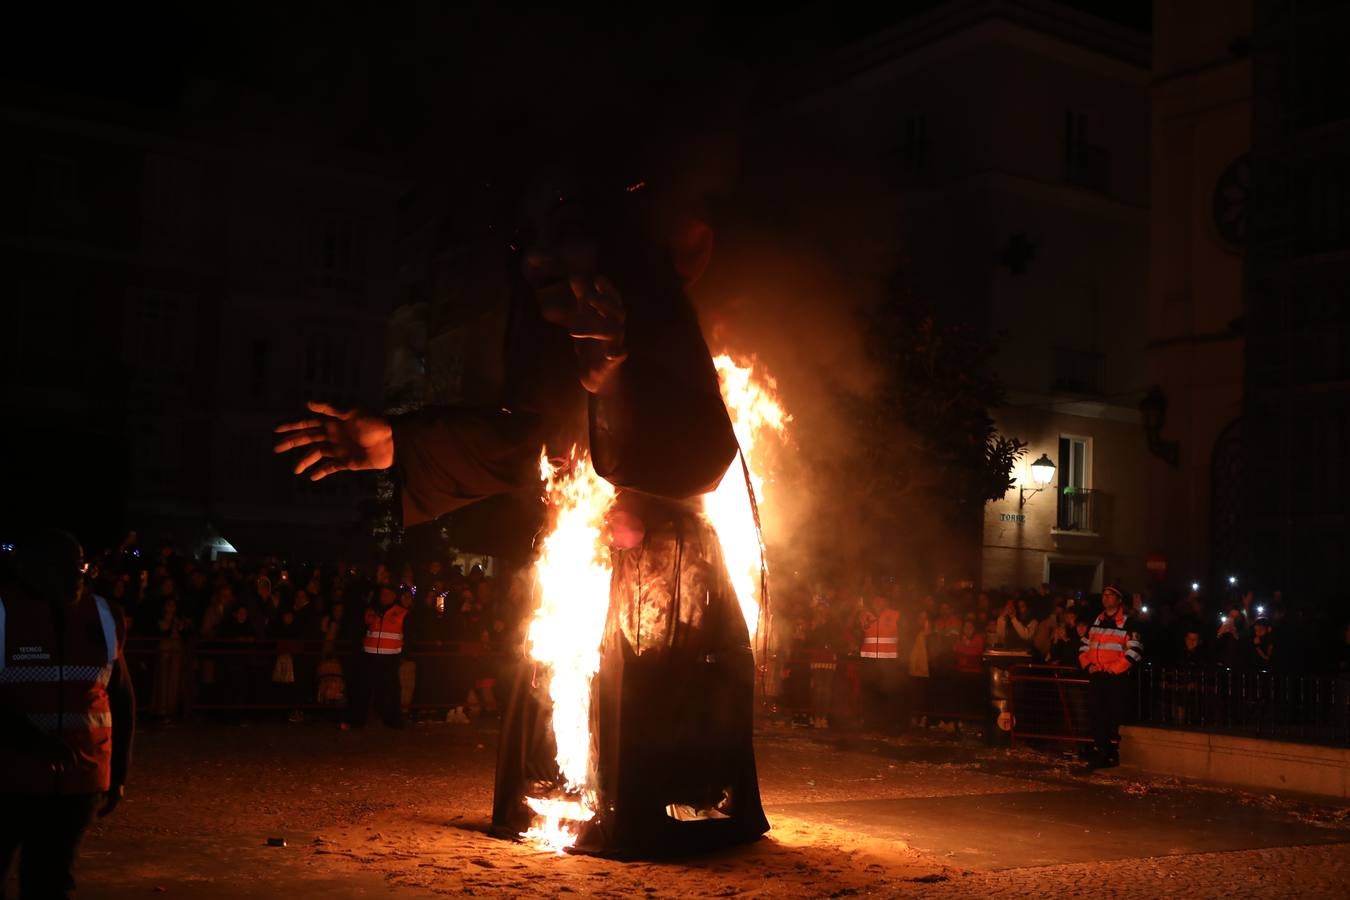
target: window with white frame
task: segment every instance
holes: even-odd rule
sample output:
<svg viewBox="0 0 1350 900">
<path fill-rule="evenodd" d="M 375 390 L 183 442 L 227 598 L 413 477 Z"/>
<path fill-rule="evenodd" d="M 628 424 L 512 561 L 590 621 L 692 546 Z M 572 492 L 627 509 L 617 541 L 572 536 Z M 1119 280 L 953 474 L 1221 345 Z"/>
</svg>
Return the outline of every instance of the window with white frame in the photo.
<svg viewBox="0 0 1350 900">
<path fill-rule="evenodd" d="M 1091 447 L 1091 438 L 1062 435 L 1059 441 L 1059 452 L 1058 471 L 1060 488 L 1070 487 L 1082 490 L 1090 489 L 1091 485 L 1090 453 Z"/>
<path fill-rule="evenodd" d="M 1091 455 L 1092 446 L 1090 437 L 1062 435 L 1059 440 L 1057 528 L 1061 530 L 1090 532 L 1095 530 L 1093 513 Z"/>
</svg>

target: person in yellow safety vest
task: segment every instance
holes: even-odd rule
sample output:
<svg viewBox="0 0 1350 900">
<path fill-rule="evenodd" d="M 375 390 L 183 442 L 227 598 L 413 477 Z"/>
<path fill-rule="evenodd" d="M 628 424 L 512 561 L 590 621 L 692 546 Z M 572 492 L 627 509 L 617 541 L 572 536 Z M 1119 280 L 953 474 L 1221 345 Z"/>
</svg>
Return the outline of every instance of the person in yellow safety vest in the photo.
<svg viewBox="0 0 1350 900">
<path fill-rule="evenodd" d="M 887 730 L 897 727 L 898 719 L 894 701 L 899 681 L 898 645 L 899 615 L 882 594 L 874 593 L 860 614 L 861 638 L 859 651 L 865 726 Z"/>
<path fill-rule="evenodd" d="M 404 627 L 408 609 L 399 602 L 399 590 L 395 585 L 381 584 L 378 588 L 377 604 L 367 609 L 365 616 L 366 628 L 362 648 L 360 670 L 351 692 L 351 702 L 346 723 L 349 727 L 360 727 L 365 724 L 373 696 L 375 707 L 385 725 L 391 728 L 403 728 L 399 674 L 404 648 Z"/>
<path fill-rule="evenodd" d="M 1119 726 L 1129 699 L 1129 672 L 1142 658 L 1142 644 L 1137 624 L 1127 616 L 1128 595 L 1119 587 L 1111 585 L 1104 590 L 1102 597 L 1103 611 L 1095 620 L 1084 638 L 1079 660 L 1089 677 L 1089 707 L 1094 743 L 1094 753 L 1088 768 L 1094 769 L 1114 767 L 1119 764 L 1118 750 Z"/>
<path fill-rule="evenodd" d="M 128 769 L 135 722 L 135 699 L 122 651 L 127 629 L 119 609 L 86 589 L 84 556 L 77 540 L 66 532 L 44 531 L 18 546 L 19 583 L 0 586 L 0 896 L 15 853 L 20 855 L 19 887 L 23 898 L 61 898 L 74 896 L 73 868 L 82 836 L 95 815 L 107 816 L 120 802 Z"/>
</svg>

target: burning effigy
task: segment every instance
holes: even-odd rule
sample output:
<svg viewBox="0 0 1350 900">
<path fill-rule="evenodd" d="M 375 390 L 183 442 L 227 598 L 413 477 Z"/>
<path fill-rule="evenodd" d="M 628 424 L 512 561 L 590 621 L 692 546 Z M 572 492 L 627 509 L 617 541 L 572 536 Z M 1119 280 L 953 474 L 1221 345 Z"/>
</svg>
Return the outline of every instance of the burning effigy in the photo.
<svg viewBox="0 0 1350 900">
<path fill-rule="evenodd" d="M 752 464 L 755 439 L 782 430 L 786 417 L 767 382 L 723 354 L 715 362 L 740 449 L 714 490 L 690 501 L 678 502 L 615 492 L 576 448 L 558 464 L 540 460 L 550 516 L 535 566 L 536 603 L 527 634 L 529 678 L 519 681 L 499 766 L 494 823 L 547 849 L 605 852 L 672 852 L 754 838 L 768 828 L 760 807 L 750 739 L 754 661 L 750 650 L 767 596 L 757 505 L 764 479 Z"/>
<path fill-rule="evenodd" d="M 786 420 L 769 379 L 755 375 L 752 360 L 712 359 L 686 291 L 708 264 L 713 240 L 708 226 L 637 181 L 578 176 L 544 176 L 524 195 L 508 237 L 508 304 L 497 402 L 473 406 L 437 406 L 387 418 L 310 403 L 311 417 L 280 425 L 276 451 L 305 450 L 294 470 L 314 481 L 345 470 L 391 469 L 406 527 L 426 522 L 487 498 L 543 484 L 548 517 L 536 545 L 534 604 L 524 659 L 502 722 L 493 810 L 494 831 L 551 848 L 620 855 L 667 855 L 755 839 L 768 830 L 759 795 L 752 740 L 756 665 L 752 644 L 768 605 L 757 493 L 764 481 L 756 463 L 760 436 L 781 431 Z"/>
<path fill-rule="evenodd" d="M 525 203 L 511 239 L 511 310 L 506 330 L 503 397 L 497 408 L 440 407 L 390 420 L 405 525 L 433 518 L 486 497 L 543 482 L 548 520 L 536 543 L 533 609 L 522 666 L 503 719 L 493 813 L 494 830 L 551 848 L 623 855 L 661 855 L 755 839 L 768 829 L 759 798 L 752 739 L 755 660 L 752 649 L 766 584 L 751 462 L 755 435 L 783 418 L 763 401 L 762 384 L 729 358 L 714 364 L 685 290 L 708 262 L 712 233 L 696 219 L 649 200 L 647 184 L 593 178 L 580 185 L 545 179 Z"/>
</svg>

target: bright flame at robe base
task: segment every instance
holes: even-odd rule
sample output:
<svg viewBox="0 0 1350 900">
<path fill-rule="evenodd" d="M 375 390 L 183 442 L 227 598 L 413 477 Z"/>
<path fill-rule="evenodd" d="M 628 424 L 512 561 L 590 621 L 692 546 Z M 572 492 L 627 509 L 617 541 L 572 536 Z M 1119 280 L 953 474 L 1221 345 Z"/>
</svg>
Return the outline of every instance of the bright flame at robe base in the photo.
<svg viewBox="0 0 1350 900">
<path fill-rule="evenodd" d="M 599 798 L 595 736 L 590 732 L 592 700 L 610 604 L 613 567 L 605 533 L 605 517 L 616 495 L 613 487 L 594 472 L 589 455 L 573 450 L 567 461 L 556 469 L 544 454 L 540 463 L 550 521 L 534 569 L 537 606 L 528 626 L 527 649 L 550 702 L 550 728 L 555 741 L 559 783 L 524 801 L 534 818 L 521 837 L 541 848 L 562 853 L 576 844 L 583 825 L 596 819 Z M 714 530 L 752 643 L 758 631 L 763 603 L 763 548 L 756 513 L 766 480 L 762 472 L 764 439 L 771 434 L 781 437 L 789 417 L 780 404 L 773 379 L 756 370 L 753 358 L 742 366 L 723 354 L 714 360 L 726 408 L 741 449 L 716 489 L 702 498 L 703 515 Z M 666 811 L 674 819 L 718 818 L 716 814 L 670 807 Z M 756 790 L 752 808 L 759 810 Z"/>
<path fill-rule="evenodd" d="M 608 549 L 603 539 L 604 519 L 614 495 L 614 488 L 595 473 L 588 455 L 574 450 L 566 464 L 554 469 L 546 455 L 541 457 L 541 475 L 545 481 L 550 527 L 542 541 L 535 569 L 537 606 L 527 629 L 528 655 L 538 663 L 538 675 L 547 681 L 547 693 L 551 702 L 551 725 L 557 748 L 556 762 L 563 782 L 558 789 L 559 796 L 526 799 L 526 803 L 537 816 L 523 837 L 559 853 L 576 843 L 578 825 L 594 818 L 596 801 L 593 740 L 590 731 L 591 689 L 600 661 L 600 648 L 609 604 L 611 573 Z"/>
</svg>

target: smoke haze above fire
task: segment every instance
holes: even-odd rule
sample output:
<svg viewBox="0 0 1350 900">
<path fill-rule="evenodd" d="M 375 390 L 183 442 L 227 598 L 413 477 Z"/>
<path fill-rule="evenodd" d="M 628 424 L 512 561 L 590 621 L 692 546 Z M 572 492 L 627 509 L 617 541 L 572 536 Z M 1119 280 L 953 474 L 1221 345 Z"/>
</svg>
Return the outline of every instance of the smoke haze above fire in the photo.
<svg viewBox="0 0 1350 900">
<path fill-rule="evenodd" d="M 765 490 L 765 535 L 777 584 L 798 575 L 806 582 L 815 581 L 822 567 L 861 573 L 868 567 L 890 572 L 903 562 L 875 557 L 875 529 L 841 506 L 860 465 L 857 402 L 874 394 L 882 375 L 866 351 L 865 316 L 880 302 L 884 285 L 900 261 L 897 225 L 877 200 L 877 185 L 887 183 L 875 160 L 851 157 L 837 146 L 797 135 L 787 143 L 767 129 L 754 129 L 735 111 L 711 101 L 702 104 L 703 116 L 683 118 L 686 133 L 672 144 L 687 150 L 666 157 L 688 205 L 702 205 L 715 233 L 713 262 L 706 276 L 692 290 L 712 352 L 729 352 L 742 358 L 753 354 L 776 382 L 785 407 L 792 416 L 785 451 L 769 452 L 777 480 Z"/>
</svg>

